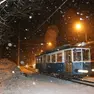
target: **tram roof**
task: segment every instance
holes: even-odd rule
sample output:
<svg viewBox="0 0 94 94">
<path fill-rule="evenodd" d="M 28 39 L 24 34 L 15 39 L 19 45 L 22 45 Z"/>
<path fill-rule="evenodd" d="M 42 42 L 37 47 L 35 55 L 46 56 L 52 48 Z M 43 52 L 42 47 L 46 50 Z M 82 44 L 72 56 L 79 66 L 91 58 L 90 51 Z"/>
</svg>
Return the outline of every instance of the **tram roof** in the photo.
<svg viewBox="0 0 94 94">
<path fill-rule="evenodd" d="M 46 54 L 47 54 L 58 51 L 71 48 L 89 48 L 87 47 L 77 46 L 73 46 L 69 44 L 67 45 L 63 45 L 52 50 L 47 51 L 42 53 L 39 55 L 37 56 L 40 56 Z"/>
</svg>

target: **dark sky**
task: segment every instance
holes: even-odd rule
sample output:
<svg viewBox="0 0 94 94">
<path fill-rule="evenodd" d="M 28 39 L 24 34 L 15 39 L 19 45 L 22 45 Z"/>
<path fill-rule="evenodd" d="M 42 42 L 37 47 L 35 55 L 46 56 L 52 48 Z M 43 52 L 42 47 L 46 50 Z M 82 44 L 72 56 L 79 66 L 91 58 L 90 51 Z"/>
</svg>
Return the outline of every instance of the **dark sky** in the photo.
<svg viewBox="0 0 94 94">
<path fill-rule="evenodd" d="M 17 53 L 18 41 L 18 36 L 20 36 L 20 39 L 21 53 L 24 54 L 22 57 L 26 55 L 27 56 L 29 56 L 28 52 L 31 52 L 30 55 L 34 54 L 36 50 L 37 51 L 40 50 L 40 44 L 43 43 L 44 43 L 44 37 L 48 27 L 52 25 L 54 25 L 58 27 L 59 31 L 57 38 L 57 45 L 59 46 L 63 44 L 80 42 L 83 41 L 85 41 L 84 34 L 85 33 L 78 33 L 77 35 L 76 31 L 74 31 L 72 27 L 75 22 L 77 21 L 81 21 L 85 26 L 86 27 L 84 31 L 87 32 L 88 36 L 88 41 L 94 40 L 94 33 L 93 35 L 94 29 L 94 1 L 92 0 L 7 0 L 7 2 L 4 2 L 0 7 L 0 23 L 1 21 L 3 25 L 4 26 L 0 27 L 3 32 L 2 28 L 4 31 L 8 31 L 9 32 L 5 32 L 4 41 L 5 41 L 5 45 L 3 45 L 3 49 L 5 47 L 6 49 L 1 53 L 3 53 L 3 57 L 8 57 L 13 58 L 17 57 Z M 7 28 L 6 30 L 3 28 Z M 2 46 L 1 44 L 1 48 L 2 50 Z"/>
</svg>

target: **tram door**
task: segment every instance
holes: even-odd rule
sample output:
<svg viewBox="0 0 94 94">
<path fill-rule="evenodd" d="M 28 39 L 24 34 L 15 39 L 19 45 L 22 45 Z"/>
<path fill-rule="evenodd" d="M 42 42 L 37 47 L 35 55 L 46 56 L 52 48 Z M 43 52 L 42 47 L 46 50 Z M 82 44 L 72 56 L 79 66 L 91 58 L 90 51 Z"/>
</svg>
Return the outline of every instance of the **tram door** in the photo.
<svg viewBox="0 0 94 94">
<path fill-rule="evenodd" d="M 66 50 L 68 51 L 64 51 L 64 57 L 65 61 L 64 59 L 65 63 L 65 68 L 66 72 L 67 72 L 71 73 L 72 71 L 72 57 L 71 50 Z"/>
</svg>

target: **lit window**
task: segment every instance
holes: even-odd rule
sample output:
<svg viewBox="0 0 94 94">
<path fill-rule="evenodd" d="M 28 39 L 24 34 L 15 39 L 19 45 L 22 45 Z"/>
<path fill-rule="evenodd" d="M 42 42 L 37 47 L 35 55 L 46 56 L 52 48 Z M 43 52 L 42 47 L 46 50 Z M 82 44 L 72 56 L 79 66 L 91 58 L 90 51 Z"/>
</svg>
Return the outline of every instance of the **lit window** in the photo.
<svg viewBox="0 0 94 94">
<path fill-rule="evenodd" d="M 83 61 L 88 61 L 89 59 L 89 50 L 87 49 L 83 49 L 83 53 L 82 51 L 83 55 Z"/>
<path fill-rule="evenodd" d="M 50 55 L 48 55 L 47 58 L 47 62 L 50 63 Z"/>
<path fill-rule="evenodd" d="M 62 53 L 58 53 L 57 56 L 57 61 L 58 63 L 62 62 Z"/>
<path fill-rule="evenodd" d="M 53 54 L 52 57 L 52 62 L 55 62 L 55 54 Z"/>
<path fill-rule="evenodd" d="M 71 63 L 72 59 L 71 52 L 71 50 L 67 50 L 69 51 L 64 51 L 65 57 L 65 62 L 67 62 Z"/>
<path fill-rule="evenodd" d="M 81 49 L 74 49 L 73 53 L 74 59 L 74 61 L 81 61 Z"/>
</svg>

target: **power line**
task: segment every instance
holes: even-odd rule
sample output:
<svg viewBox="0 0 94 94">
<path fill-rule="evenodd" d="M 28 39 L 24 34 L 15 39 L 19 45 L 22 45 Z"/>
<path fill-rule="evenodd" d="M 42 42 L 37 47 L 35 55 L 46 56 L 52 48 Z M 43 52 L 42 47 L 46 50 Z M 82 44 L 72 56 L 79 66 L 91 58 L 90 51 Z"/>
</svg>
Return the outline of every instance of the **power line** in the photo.
<svg viewBox="0 0 94 94">
<path fill-rule="evenodd" d="M 49 20 L 60 8 L 69 0 L 65 0 L 53 13 L 40 25 L 35 31 L 36 31 L 42 27 L 40 26 L 43 26 L 47 20 Z"/>
</svg>

